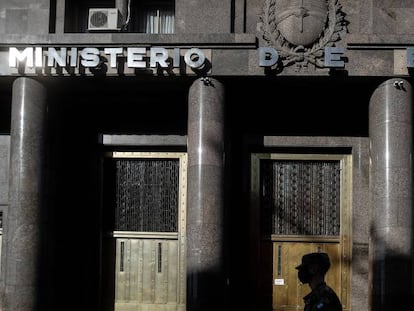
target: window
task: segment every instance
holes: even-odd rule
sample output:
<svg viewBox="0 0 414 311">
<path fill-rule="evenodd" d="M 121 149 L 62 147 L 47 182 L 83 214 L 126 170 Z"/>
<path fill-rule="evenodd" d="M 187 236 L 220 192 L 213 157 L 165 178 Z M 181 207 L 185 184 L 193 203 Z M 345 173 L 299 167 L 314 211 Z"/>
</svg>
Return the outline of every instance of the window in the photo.
<svg viewBox="0 0 414 311">
<path fill-rule="evenodd" d="M 174 26 L 175 4 L 175 0 L 125 0 L 123 12 L 121 12 L 123 20 L 126 24 L 118 31 L 125 32 L 155 34 L 163 34 L 174 33 Z M 64 32 L 69 33 L 77 33 L 88 32 L 88 17 L 90 8 L 116 8 L 116 0 L 65 0 L 65 13 Z M 101 32 L 114 32 L 117 30 L 98 30 Z"/>
<path fill-rule="evenodd" d="M 174 2 L 166 0 L 162 1 L 149 1 L 151 0 L 142 1 L 130 0 L 135 3 L 135 7 L 133 8 L 135 13 L 134 15 L 136 19 L 134 22 L 132 19 L 132 31 L 140 33 L 156 34 L 158 33 L 163 34 L 174 33 Z"/>
</svg>

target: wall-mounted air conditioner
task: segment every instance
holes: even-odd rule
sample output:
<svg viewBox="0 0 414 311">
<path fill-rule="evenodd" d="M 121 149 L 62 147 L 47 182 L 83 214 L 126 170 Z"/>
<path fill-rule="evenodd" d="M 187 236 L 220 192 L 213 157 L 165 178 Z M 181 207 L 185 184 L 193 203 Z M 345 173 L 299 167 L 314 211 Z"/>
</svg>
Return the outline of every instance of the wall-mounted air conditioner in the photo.
<svg viewBox="0 0 414 311">
<path fill-rule="evenodd" d="M 117 8 L 89 8 L 88 25 L 88 30 L 91 31 L 120 30 L 122 22 L 121 14 Z"/>
</svg>

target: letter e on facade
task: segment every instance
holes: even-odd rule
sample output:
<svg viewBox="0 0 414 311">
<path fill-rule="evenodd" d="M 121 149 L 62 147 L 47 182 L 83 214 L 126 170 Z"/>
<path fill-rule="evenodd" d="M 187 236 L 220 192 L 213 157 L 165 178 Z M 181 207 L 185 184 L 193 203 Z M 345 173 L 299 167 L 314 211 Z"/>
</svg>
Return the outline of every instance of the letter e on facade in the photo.
<svg viewBox="0 0 414 311">
<path fill-rule="evenodd" d="M 345 63 L 343 59 L 344 53 L 345 55 L 345 50 L 344 48 L 334 47 L 326 47 L 325 50 L 324 66 L 330 68 L 343 68 L 345 67 Z"/>
</svg>

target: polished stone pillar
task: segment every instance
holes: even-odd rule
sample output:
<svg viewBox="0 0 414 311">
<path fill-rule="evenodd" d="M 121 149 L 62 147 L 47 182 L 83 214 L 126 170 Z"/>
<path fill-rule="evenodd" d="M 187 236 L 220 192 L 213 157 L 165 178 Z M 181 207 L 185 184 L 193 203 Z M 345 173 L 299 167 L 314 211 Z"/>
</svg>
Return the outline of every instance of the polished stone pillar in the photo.
<svg viewBox="0 0 414 311">
<path fill-rule="evenodd" d="M 370 250 L 371 273 L 370 277 L 372 285 L 371 303 L 373 311 L 392 310 L 399 310 L 401 306 L 406 310 L 413 310 L 413 281 L 412 277 L 413 269 L 413 200 L 412 193 L 413 161 L 412 157 L 413 145 L 413 129 L 412 108 L 413 104 L 412 87 L 408 81 L 401 79 L 391 79 L 381 84 L 372 95 L 369 108 L 370 161 L 370 189 L 372 209 L 372 218 Z"/>
<path fill-rule="evenodd" d="M 4 292 L 3 311 L 33 311 L 40 310 L 38 305 L 39 289 L 39 260 L 41 244 L 41 209 L 43 202 L 43 188 L 45 128 L 46 102 L 46 90 L 42 84 L 31 78 L 22 77 L 16 79 L 13 84 L 12 105 L 10 149 L 9 206 L 4 235 L 6 246 Z"/>
<path fill-rule="evenodd" d="M 225 298 L 224 251 L 223 214 L 224 205 L 223 201 L 224 155 L 224 89 L 222 84 L 214 79 L 203 78 L 195 81 L 189 90 L 188 127 L 188 185 L 187 218 L 187 311 L 210 310 L 219 310 L 223 307 Z"/>
</svg>

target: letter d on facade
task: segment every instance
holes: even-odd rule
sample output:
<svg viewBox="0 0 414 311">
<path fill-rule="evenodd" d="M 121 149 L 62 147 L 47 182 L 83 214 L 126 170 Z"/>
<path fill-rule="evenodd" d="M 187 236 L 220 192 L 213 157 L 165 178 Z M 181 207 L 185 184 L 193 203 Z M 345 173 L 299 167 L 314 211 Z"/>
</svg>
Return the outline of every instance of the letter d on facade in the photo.
<svg viewBox="0 0 414 311">
<path fill-rule="evenodd" d="M 275 65 L 278 61 L 279 57 L 278 53 L 274 48 L 270 47 L 260 47 L 259 50 L 259 66 L 262 67 L 269 67 Z"/>
</svg>

